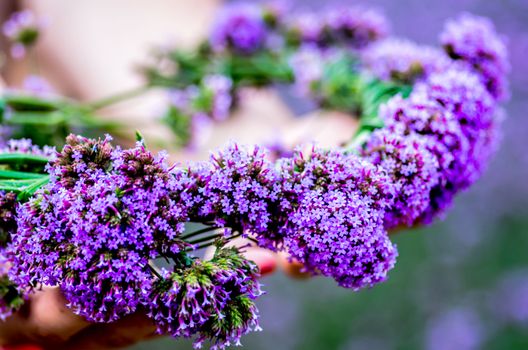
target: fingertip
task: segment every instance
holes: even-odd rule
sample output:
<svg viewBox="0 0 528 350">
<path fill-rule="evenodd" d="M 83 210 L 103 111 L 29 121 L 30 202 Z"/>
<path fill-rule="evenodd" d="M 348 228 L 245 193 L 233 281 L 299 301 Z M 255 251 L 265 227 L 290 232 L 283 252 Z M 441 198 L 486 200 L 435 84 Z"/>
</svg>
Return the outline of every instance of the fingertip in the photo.
<svg viewBox="0 0 528 350">
<path fill-rule="evenodd" d="M 66 307 L 66 302 L 59 287 L 44 287 L 42 291 L 37 292 L 33 301 L 30 318 L 30 322 L 34 327 L 36 336 L 45 339 L 53 340 L 54 339 L 63 341 L 69 339 L 70 337 L 90 325 L 85 319 L 75 314 Z"/>
<path fill-rule="evenodd" d="M 279 253 L 279 257 L 278 258 L 280 266 L 284 273 L 289 276 L 298 279 L 304 279 L 308 278 L 312 275 L 305 271 L 303 264 L 297 261 L 290 258 L 287 254 L 283 253 Z"/>
<path fill-rule="evenodd" d="M 253 261 L 259 267 L 259 271 L 261 275 L 267 275 L 272 273 L 276 270 L 278 265 L 277 258 L 276 254 L 270 251 L 260 248 L 253 247 L 247 249 L 244 253 L 246 258 Z"/>
</svg>

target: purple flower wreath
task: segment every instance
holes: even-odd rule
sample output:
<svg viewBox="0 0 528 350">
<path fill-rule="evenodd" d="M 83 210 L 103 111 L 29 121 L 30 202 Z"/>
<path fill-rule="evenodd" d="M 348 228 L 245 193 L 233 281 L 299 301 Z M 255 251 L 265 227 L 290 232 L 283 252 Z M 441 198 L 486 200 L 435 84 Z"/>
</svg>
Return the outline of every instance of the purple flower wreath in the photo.
<svg viewBox="0 0 528 350">
<path fill-rule="evenodd" d="M 186 72 L 187 79 L 151 74 L 152 84 L 178 81 L 180 89 L 172 91 L 171 116 L 207 114 L 218 121 L 228 117 L 240 87 L 269 85 L 285 77 L 322 106 L 358 112 L 360 126 L 355 138 L 344 147 L 327 150 L 314 146 L 273 161 L 266 149 L 232 144 L 212 154 L 209 160 L 180 167 L 167 165 L 165 154 L 153 155 L 141 140 L 131 150 L 112 145 L 111 138 L 92 139 L 71 135 L 60 152 L 37 148 L 28 141 L 14 141 L 0 151 L 0 209 L 2 260 L 12 267 L 0 272 L 1 318 L 7 317 L 29 294 L 44 285 L 59 285 L 73 311 L 93 322 L 112 322 L 139 309 L 145 310 L 162 334 L 194 339 L 197 349 L 208 340 L 214 350 L 238 344 L 242 335 L 259 328 L 255 300 L 262 294 L 255 264 L 224 244 L 241 235 L 268 249 L 285 252 L 303 264 L 308 272 L 333 278 L 342 287 L 358 290 L 384 281 L 396 262 L 397 252 L 387 230 L 430 223 L 449 209 L 455 195 L 471 186 L 482 173 L 498 143 L 500 132 L 500 102 L 507 95 L 506 74 L 509 70 L 504 42 L 488 20 L 467 14 L 448 23 L 441 39 L 444 50 L 416 45 L 400 39 L 386 39 L 389 29 L 381 15 L 366 9 L 333 10 L 324 16 L 305 14 L 288 17 L 274 7 L 236 6 L 227 8 L 217 20 L 209 40 L 194 57 L 204 66 L 190 64 L 186 57 L 174 55 Z M 239 62 L 268 62 L 278 59 L 290 68 L 284 76 L 265 65 L 245 75 L 236 71 Z M 199 59 L 229 57 L 219 73 Z M 216 253 L 211 260 L 198 259 L 196 250 L 216 245 Z M 282 50 L 290 52 L 295 52 L 286 59 L 275 56 Z M 162 270 L 153 263 L 159 259 L 167 261 Z M 173 126 L 182 120 L 172 118 Z"/>
</svg>

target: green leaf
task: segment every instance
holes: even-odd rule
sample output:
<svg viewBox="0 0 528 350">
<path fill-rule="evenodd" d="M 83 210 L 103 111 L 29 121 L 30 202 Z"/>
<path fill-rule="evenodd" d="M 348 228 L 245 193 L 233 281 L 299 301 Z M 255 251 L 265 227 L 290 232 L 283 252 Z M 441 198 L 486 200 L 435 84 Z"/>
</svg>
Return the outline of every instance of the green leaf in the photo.
<svg viewBox="0 0 528 350">
<path fill-rule="evenodd" d="M 139 130 L 136 130 L 135 133 L 136 140 L 137 142 L 141 142 L 142 144 L 146 146 L 144 137 Z"/>
<path fill-rule="evenodd" d="M 39 179 L 48 175 L 44 174 L 43 174 L 28 172 L 9 170 L 1 170 L 0 168 L 0 179 L 11 179 L 20 180 L 35 179 Z"/>
<path fill-rule="evenodd" d="M 62 124 L 66 122 L 67 118 L 63 113 L 57 111 L 55 112 L 13 112 L 10 117 L 3 122 L 8 125 L 28 125 L 37 127 L 42 126 L 56 126 Z M 34 131 L 38 132 L 37 130 Z"/>
<path fill-rule="evenodd" d="M 0 164 L 15 165 L 21 165 L 25 164 L 34 165 L 46 165 L 49 161 L 49 159 L 45 157 L 30 154 L 18 153 L 5 153 L 0 155 Z"/>
<path fill-rule="evenodd" d="M 25 95 L 5 95 L 4 97 L 5 105 L 16 111 L 42 111 L 40 112 L 53 111 L 59 109 L 62 103 L 58 101 L 47 100 L 33 96 Z"/>
</svg>

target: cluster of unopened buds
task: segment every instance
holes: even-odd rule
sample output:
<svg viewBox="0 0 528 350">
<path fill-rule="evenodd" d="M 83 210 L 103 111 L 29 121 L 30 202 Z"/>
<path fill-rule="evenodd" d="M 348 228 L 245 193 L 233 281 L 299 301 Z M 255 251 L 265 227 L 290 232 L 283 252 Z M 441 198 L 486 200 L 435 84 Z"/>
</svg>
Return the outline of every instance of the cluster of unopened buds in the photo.
<svg viewBox="0 0 528 350">
<path fill-rule="evenodd" d="M 164 154 L 152 155 L 141 140 L 131 150 L 112 145 L 111 138 L 91 139 L 71 135 L 62 150 L 56 153 L 30 146 L 27 141 L 12 141 L 0 154 L 2 258 L 10 267 L 2 281 L 2 315 L 6 318 L 29 294 L 44 285 L 60 286 L 72 311 L 94 322 L 111 322 L 144 308 L 161 333 L 194 339 L 197 347 L 207 340 L 218 350 L 239 342 L 241 335 L 258 328 L 258 313 L 254 301 L 261 293 L 256 265 L 242 256 L 239 249 L 226 247 L 226 243 L 241 235 L 263 248 L 284 252 L 302 264 L 307 272 L 332 278 L 342 287 L 358 290 L 383 282 L 395 264 L 398 253 L 388 234 L 393 229 L 430 223 L 449 209 L 455 195 L 471 186 L 480 177 L 496 147 L 500 133 L 501 111 L 498 104 L 507 96 L 506 75 L 509 69 L 505 44 L 488 20 L 467 14 L 449 22 L 440 38 L 444 50 L 421 46 L 399 39 L 384 38 L 389 32 L 382 16 L 370 10 L 351 9 L 329 12 L 328 16 L 303 15 L 288 19 L 274 7 L 240 6 L 227 8 L 216 23 L 208 44 L 200 49 L 209 57 L 231 57 L 230 76 L 201 66 L 202 77 L 173 93 L 173 113 L 207 112 L 217 120 L 228 116 L 236 89 L 247 85 L 260 86 L 277 82 L 274 71 L 252 70 L 249 76 L 236 71 L 235 61 L 274 56 L 279 51 L 288 49 L 293 81 L 324 106 L 357 110 L 360 126 L 355 138 L 345 146 L 327 150 L 314 146 L 295 149 L 293 156 L 273 160 L 264 148 L 231 144 L 213 153 L 209 160 L 180 167 L 168 165 Z M 334 87 L 347 87 L 356 94 L 351 104 L 336 96 Z M 211 260 L 198 259 L 196 250 L 214 245 L 217 251 Z M 172 78 L 152 73 L 152 80 L 169 82 Z M 167 262 L 162 270 L 153 263 L 161 259 Z M 343 70 L 352 74 L 341 79 Z"/>
</svg>

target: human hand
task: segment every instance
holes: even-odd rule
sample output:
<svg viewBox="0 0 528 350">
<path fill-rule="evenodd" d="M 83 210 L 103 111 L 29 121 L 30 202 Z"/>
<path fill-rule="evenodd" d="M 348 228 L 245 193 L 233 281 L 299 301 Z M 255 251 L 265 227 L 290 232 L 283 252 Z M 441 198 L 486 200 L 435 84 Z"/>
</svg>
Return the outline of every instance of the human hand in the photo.
<svg viewBox="0 0 528 350">
<path fill-rule="evenodd" d="M 31 349 L 78 349 L 89 350 L 120 349 L 157 336 L 155 327 L 142 310 L 138 311 L 115 322 L 106 324 L 94 324 L 88 322 L 68 309 L 59 287 L 45 287 L 40 291 L 34 293 L 19 312 L 0 324 L 0 344 L 9 349 L 18 349 L 18 346 L 25 344 L 32 344 Z M 250 260 L 254 261 L 260 269 L 261 275 L 268 275 L 275 271 L 278 263 L 276 255 L 263 249 L 253 247 L 244 249 L 244 255 Z"/>
</svg>

